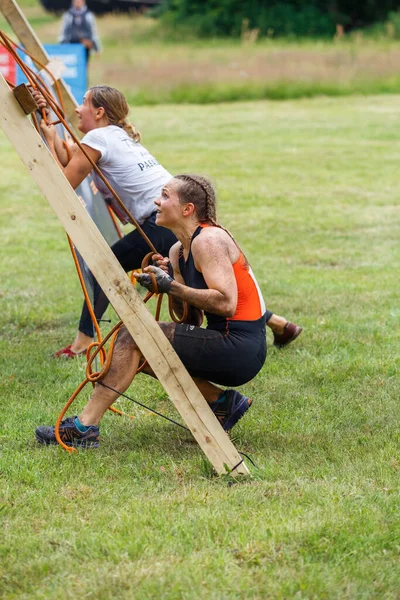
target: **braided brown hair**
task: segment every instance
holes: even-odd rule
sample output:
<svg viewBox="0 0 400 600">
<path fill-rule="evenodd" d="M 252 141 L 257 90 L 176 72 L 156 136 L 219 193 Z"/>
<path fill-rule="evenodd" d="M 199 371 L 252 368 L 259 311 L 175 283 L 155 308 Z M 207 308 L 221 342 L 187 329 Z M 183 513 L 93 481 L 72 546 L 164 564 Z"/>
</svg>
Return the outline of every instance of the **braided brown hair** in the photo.
<svg viewBox="0 0 400 600">
<path fill-rule="evenodd" d="M 134 141 L 139 142 L 141 141 L 141 134 L 136 129 L 134 125 L 126 120 L 130 109 L 124 96 L 118 89 L 105 85 L 97 85 L 89 88 L 90 96 L 90 100 L 95 108 L 103 107 L 107 118 L 110 124 L 120 127 L 126 131 L 126 132 Z"/>
<path fill-rule="evenodd" d="M 183 174 L 173 177 L 181 182 L 177 191 L 179 199 L 182 204 L 191 203 L 195 206 L 196 216 L 200 223 L 206 223 L 219 228 L 226 232 L 234 242 L 241 253 L 242 251 L 230 232 L 216 221 L 216 199 L 215 192 L 210 182 L 207 178 L 198 175 L 188 174 Z M 244 257 L 247 265 L 247 260 L 245 256 Z"/>
<path fill-rule="evenodd" d="M 208 223 L 217 226 L 216 219 L 216 199 L 214 190 L 209 180 L 202 176 L 187 174 L 182 174 L 173 177 L 181 182 L 178 191 L 179 200 L 183 204 L 190 202 L 195 205 L 196 215 L 200 223 Z"/>
</svg>

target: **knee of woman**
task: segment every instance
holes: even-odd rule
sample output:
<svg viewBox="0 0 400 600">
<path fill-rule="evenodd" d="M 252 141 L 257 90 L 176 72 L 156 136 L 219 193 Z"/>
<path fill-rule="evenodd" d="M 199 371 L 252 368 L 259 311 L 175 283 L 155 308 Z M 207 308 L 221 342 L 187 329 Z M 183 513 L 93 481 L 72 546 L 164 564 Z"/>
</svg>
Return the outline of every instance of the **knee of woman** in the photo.
<svg viewBox="0 0 400 600">
<path fill-rule="evenodd" d="M 159 322 L 159 325 L 165 335 L 170 342 L 172 342 L 174 338 L 176 324 L 172 322 Z"/>
<path fill-rule="evenodd" d="M 125 326 L 122 326 L 118 334 L 117 340 L 116 342 L 116 346 L 120 347 L 133 348 L 131 347 L 137 348 L 137 346 L 134 340 L 129 332 Z"/>
</svg>

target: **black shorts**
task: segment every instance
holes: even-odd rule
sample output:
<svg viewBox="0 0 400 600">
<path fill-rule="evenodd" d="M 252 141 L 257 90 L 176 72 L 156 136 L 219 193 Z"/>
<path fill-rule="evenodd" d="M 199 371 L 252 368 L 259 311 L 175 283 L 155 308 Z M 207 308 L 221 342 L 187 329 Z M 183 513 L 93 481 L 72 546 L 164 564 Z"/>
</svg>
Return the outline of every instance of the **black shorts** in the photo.
<svg viewBox="0 0 400 600">
<path fill-rule="evenodd" d="M 225 386 L 235 387 L 245 384 L 256 376 L 264 364 L 267 355 L 266 336 L 266 321 L 265 316 L 258 320 L 249 322 L 230 321 L 228 330 L 219 331 L 213 329 L 196 327 L 192 325 L 180 324 L 176 325 L 174 337 L 172 345 L 191 376 L 201 378 Z"/>
</svg>

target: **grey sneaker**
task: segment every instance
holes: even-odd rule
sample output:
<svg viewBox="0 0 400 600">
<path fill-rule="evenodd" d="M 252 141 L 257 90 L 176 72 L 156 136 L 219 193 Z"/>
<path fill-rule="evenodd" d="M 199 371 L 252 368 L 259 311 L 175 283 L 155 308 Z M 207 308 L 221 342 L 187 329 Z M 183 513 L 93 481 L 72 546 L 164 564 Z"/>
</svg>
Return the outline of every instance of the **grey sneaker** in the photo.
<svg viewBox="0 0 400 600">
<path fill-rule="evenodd" d="M 225 431 L 232 429 L 250 407 L 253 401 L 235 390 L 229 389 L 225 391 L 224 398 L 221 400 L 217 400 L 209 405 L 211 409 L 220 422 Z"/>
<path fill-rule="evenodd" d="M 61 440 L 68 446 L 87 448 L 99 448 L 99 427 L 95 426 L 89 426 L 85 432 L 81 432 L 74 423 L 76 416 L 61 421 L 59 431 Z M 41 426 L 36 429 L 36 438 L 39 443 L 48 445 L 51 444 L 57 444 L 54 426 Z"/>
</svg>

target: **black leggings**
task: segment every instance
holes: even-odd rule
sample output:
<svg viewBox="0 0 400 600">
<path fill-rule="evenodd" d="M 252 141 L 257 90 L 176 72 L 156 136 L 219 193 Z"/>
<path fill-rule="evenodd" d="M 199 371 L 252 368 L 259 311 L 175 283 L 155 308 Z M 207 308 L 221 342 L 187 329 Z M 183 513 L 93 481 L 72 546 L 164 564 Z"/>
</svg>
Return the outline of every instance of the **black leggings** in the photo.
<svg viewBox="0 0 400 600">
<path fill-rule="evenodd" d="M 141 268 L 141 264 L 143 259 L 151 250 L 148 245 L 139 232 L 135 229 L 114 244 L 111 249 L 121 265 L 126 272 Z M 169 229 L 155 225 L 156 213 L 153 213 L 143 224 L 141 227 L 159 253 L 163 256 L 168 256 L 170 248 L 177 240 L 174 234 Z M 101 289 L 94 277 L 94 314 L 99 322 L 108 306 L 109 302 L 107 297 Z M 90 337 L 94 337 L 94 329 L 92 321 L 86 302 L 84 302 L 79 325 L 79 331 Z"/>
</svg>

